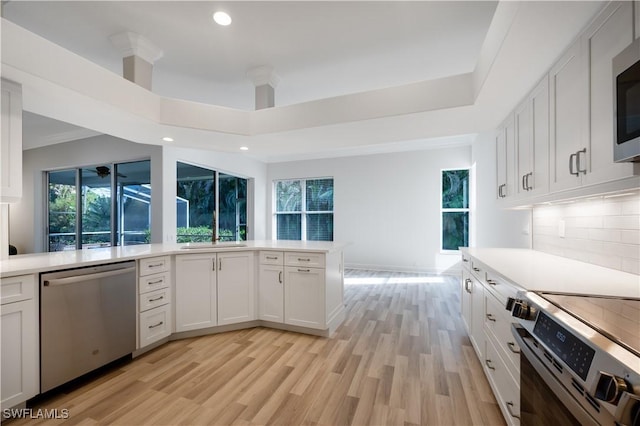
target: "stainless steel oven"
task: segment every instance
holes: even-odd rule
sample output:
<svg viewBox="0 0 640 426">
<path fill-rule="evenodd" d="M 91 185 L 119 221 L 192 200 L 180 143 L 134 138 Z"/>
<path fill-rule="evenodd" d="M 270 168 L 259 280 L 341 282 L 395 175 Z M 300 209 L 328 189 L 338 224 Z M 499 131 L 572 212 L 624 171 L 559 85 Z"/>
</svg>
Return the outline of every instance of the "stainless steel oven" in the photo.
<svg viewBox="0 0 640 426">
<path fill-rule="evenodd" d="M 521 425 L 617 425 L 640 426 L 640 300 L 577 295 L 523 292 L 515 299 L 510 299 L 507 307 L 518 321 L 512 325 L 512 332 L 521 348 Z"/>
</svg>

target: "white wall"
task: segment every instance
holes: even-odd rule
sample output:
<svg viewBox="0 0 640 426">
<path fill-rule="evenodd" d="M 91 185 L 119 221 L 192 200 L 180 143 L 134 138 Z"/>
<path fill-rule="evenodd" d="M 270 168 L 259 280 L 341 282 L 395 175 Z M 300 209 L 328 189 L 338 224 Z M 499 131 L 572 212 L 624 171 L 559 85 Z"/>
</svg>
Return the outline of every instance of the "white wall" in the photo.
<svg viewBox="0 0 640 426">
<path fill-rule="evenodd" d="M 496 198 L 496 171 L 495 138 L 494 132 L 486 132 L 478 135 L 472 146 L 472 157 L 475 173 L 476 196 L 472 222 L 476 224 L 474 239 L 476 247 L 531 248 L 531 210 L 509 210 L 501 208 Z"/>
<path fill-rule="evenodd" d="M 102 135 L 94 137 L 23 151 L 23 197 L 21 201 L 10 206 L 10 242 L 17 247 L 19 254 L 46 251 L 45 232 L 46 227 L 45 208 L 46 192 L 43 171 L 106 163 L 146 159 L 151 159 L 152 207 L 152 236 L 155 241 L 162 233 L 162 215 L 158 215 L 162 205 L 162 193 L 153 188 L 160 188 L 159 181 L 163 173 L 161 167 L 162 147 L 150 145 L 137 144 L 107 135 Z"/>
<path fill-rule="evenodd" d="M 291 178 L 334 177 L 334 240 L 352 243 L 345 250 L 345 265 L 353 267 L 399 270 L 445 271 L 458 262 L 460 255 L 444 255 L 440 253 L 440 188 L 441 170 L 447 168 L 465 168 L 471 166 L 471 148 L 462 146 L 455 148 L 292 162 L 268 164 L 267 201 L 267 212 L 272 213 L 273 191 L 272 180 Z M 274 232 L 271 216 L 267 222 L 267 235 L 271 238 Z"/>
</svg>

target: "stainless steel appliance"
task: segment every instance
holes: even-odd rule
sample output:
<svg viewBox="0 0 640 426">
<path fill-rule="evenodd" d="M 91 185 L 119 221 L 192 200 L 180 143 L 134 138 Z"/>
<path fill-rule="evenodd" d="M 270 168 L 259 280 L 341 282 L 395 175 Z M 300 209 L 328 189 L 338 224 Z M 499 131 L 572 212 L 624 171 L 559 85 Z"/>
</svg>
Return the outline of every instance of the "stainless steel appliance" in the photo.
<svg viewBox="0 0 640 426">
<path fill-rule="evenodd" d="M 509 299 L 507 306 L 518 321 L 512 325 L 512 331 L 521 349 L 521 425 L 562 425 L 566 424 L 585 425 L 595 424 L 640 426 L 640 299 L 624 299 L 597 296 L 523 292 L 515 299 Z"/>
<path fill-rule="evenodd" d="M 119 358 L 135 351 L 136 339 L 136 270 L 134 261 L 41 274 L 40 281 L 40 294 L 41 392 L 45 392 Z"/>
<path fill-rule="evenodd" d="M 614 91 L 614 158 L 615 162 L 630 161 L 640 161 L 640 39 L 636 39 L 634 42 L 613 59 Z"/>
</svg>

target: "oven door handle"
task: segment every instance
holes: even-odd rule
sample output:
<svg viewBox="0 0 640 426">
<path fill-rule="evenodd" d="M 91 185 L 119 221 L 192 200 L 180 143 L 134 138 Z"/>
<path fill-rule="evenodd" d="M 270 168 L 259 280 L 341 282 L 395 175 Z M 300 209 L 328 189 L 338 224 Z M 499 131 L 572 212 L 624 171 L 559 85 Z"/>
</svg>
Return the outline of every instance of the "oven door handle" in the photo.
<svg viewBox="0 0 640 426">
<path fill-rule="evenodd" d="M 517 324 L 512 323 L 511 330 L 521 351 L 521 357 L 524 356 L 542 379 L 560 401 L 582 425 L 599 425 L 582 407 L 562 384 L 555 377 L 532 350 L 528 340 L 534 340 L 527 330 Z M 521 390 L 526 392 L 526 388 Z"/>
</svg>

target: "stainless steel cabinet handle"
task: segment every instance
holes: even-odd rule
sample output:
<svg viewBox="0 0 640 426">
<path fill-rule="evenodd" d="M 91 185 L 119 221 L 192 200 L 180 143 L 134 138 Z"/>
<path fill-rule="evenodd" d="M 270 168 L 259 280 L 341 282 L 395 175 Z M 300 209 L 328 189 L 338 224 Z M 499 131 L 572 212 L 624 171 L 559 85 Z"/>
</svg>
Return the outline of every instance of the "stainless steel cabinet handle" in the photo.
<svg viewBox="0 0 640 426">
<path fill-rule="evenodd" d="M 96 279 L 104 278 L 132 272 L 135 272 L 135 267 L 126 268 L 118 269 L 111 271 L 102 272 L 93 274 L 80 275 L 71 277 L 53 279 L 49 280 L 45 280 L 43 284 L 45 286 L 57 286 L 70 284 Z"/>
<path fill-rule="evenodd" d="M 312 271 L 309 269 L 302 269 L 298 268 L 297 271 L 300 272 L 305 272 L 307 273 Z"/>
<path fill-rule="evenodd" d="M 214 257 L 212 260 L 212 271 L 215 271 L 216 269 L 216 260 Z"/>
<path fill-rule="evenodd" d="M 218 270 L 221 271 L 222 269 L 222 258 L 219 258 L 218 261 Z"/>
<path fill-rule="evenodd" d="M 164 263 L 159 263 L 157 264 L 150 264 L 146 267 L 150 268 L 154 268 L 164 266 Z"/>
<path fill-rule="evenodd" d="M 507 409 L 510 415 L 515 418 L 520 419 L 520 416 L 513 413 L 512 409 L 514 405 L 513 402 L 507 402 Z"/>
<path fill-rule="evenodd" d="M 532 185 L 530 184 L 529 179 L 531 177 L 533 177 L 533 172 L 529 172 L 531 173 L 527 174 L 526 182 L 527 190 L 532 190 L 534 189 Z"/>
<path fill-rule="evenodd" d="M 298 258 L 297 260 L 300 261 L 309 262 L 312 260 L 309 258 Z"/>
<path fill-rule="evenodd" d="M 469 259 L 467 259 L 463 257 L 462 260 L 464 262 L 469 262 Z"/>
<path fill-rule="evenodd" d="M 516 345 L 515 342 L 507 342 L 507 344 L 512 353 L 519 354 L 520 352 L 520 350 L 516 349 Z"/>
<path fill-rule="evenodd" d="M 165 322 L 161 321 L 160 322 L 154 325 L 151 325 L 147 327 L 150 329 L 152 329 L 160 326 Z"/>
<path fill-rule="evenodd" d="M 488 320 L 494 322 L 496 321 L 495 317 L 491 314 L 486 314 L 487 321 Z"/>
<path fill-rule="evenodd" d="M 480 269 L 476 267 L 472 267 L 473 270 L 477 272 L 480 272 Z"/>
<path fill-rule="evenodd" d="M 585 174 L 587 173 L 587 169 L 585 167 L 584 171 L 581 167 L 581 154 L 585 154 L 586 155 L 587 150 L 588 149 L 584 148 L 583 149 L 577 152 L 576 155 L 576 159 L 577 171 L 576 175 L 578 175 L 581 173 Z"/>
<path fill-rule="evenodd" d="M 494 367 L 490 364 L 493 362 L 489 359 L 485 359 L 485 363 L 487 367 L 488 368 L 495 371 L 495 367 Z"/>
<path fill-rule="evenodd" d="M 471 279 L 467 278 L 466 280 L 465 278 L 465 290 L 469 293 L 471 293 L 470 284 L 472 283 Z"/>
<path fill-rule="evenodd" d="M 524 175 L 522 175 L 521 184 L 523 190 L 528 190 L 526 183 L 526 179 L 528 175 L 526 174 Z"/>
<path fill-rule="evenodd" d="M 164 279 L 158 279 L 160 280 L 152 281 L 150 281 L 146 284 L 150 285 L 153 285 L 160 284 L 164 282 Z"/>
<path fill-rule="evenodd" d="M 282 277 L 283 273 L 282 271 L 279 271 L 279 283 L 283 283 Z"/>
<path fill-rule="evenodd" d="M 150 302 L 152 302 L 158 301 L 164 299 L 164 296 L 159 296 L 159 297 L 152 299 L 147 300 Z"/>
<path fill-rule="evenodd" d="M 279 258 L 276 256 L 266 256 L 266 259 L 272 260 L 276 260 Z"/>
<path fill-rule="evenodd" d="M 498 285 L 497 284 L 495 281 L 488 278 L 487 277 L 486 281 L 489 285 L 494 286 Z"/>
<path fill-rule="evenodd" d="M 573 168 L 574 162 L 574 158 L 578 157 L 577 156 L 577 153 L 574 153 L 569 156 L 569 168 L 570 174 L 575 176 L 579 176 L 579 172 L 574 172 Z"/>
</svg>

